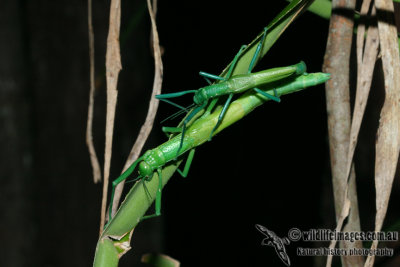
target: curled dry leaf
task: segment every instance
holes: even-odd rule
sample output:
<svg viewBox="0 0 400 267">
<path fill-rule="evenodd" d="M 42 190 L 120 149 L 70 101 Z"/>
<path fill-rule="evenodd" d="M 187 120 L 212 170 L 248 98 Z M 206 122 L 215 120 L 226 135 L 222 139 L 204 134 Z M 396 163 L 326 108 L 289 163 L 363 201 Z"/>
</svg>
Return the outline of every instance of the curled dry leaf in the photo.
<svg viewBox="0 0 400 267">
<path fill-rule="evenodd" d="M 109 31 L 107 41 L 106 64 L 107 95 L 107 105 L 105 141 L 105 151 L 103 191 L 101 213 L 100 234 L 104 228 L 106 211 L 108 184 L 111 160 L 114 122 L 118 91 L 117 90 L 118 75 L 122 67 L 121 63 L 119 42 L 121 7 L 120 0 L 112 0 L 110 8 Z"/>
<path fill-rule="evenodd" d="M 330 151 L 332 178 L 335 202 L 336 217 L 338 222 L 338 228 L 342 229 L 344 218 L 347 218 L 350 209 L 345 207 L 352 207 L 349 221 L 344 230 L 347 231 L 359 231 L 360 227 L 358 209 L 357 195 L 355 185 L 355 175 L 354 171 L 347 172 L 346 168 L 347 164 L 347 157 L 349 146 L 349 140 L 351 120 L 350 111 L 349 75 L 351 44 L 354 23 L 352 19 L 342 15 L 333 12 L 330 23 L 330 28 L 323 69 L 326 72 L 331 73 L 332 79 L 326 83 L 326 92 Z M 332 3 L 332 9 L 345 9 L 354 10 L 356 1 L 352 0 L 334 0 Z M 349 257 L 342 257 L 343 266 L 362 266 L 362 259 Z M 351 243 L 342 243 L 342 246 L 349 248 L 361 244 Z M 330 255 L 327 260 L 327 266 L 331 266 L 332 256 Z M 332 241 L 330 246 L 335 248 L 336 242 Z M 352 170 L 352 161 L 350 161 L 350 170 Z M 346 197 L 351 194 L 351 198 Z"/>
<path fill-rule="evenodd" d="M 400 60 L 399 49 L 397 41 L 397 31 L 394 20 L 394 9 L 392 0 L 375 0 L 375 5 L 377 12 L 379 35 L 384 76 L 385 94 L 385 100 L 381 112 L 376 144 L 375 175 L 376 201 L 376 208 L 375 231 L 380 231 L 387 211 L 393 181 L 397 166 L 400 147 L 400 109 L 399 105 L 400 99 Z M 375 256 L 368 256 L 365 266 L 373 266 Z M 376 239 L 372 245 L 372 249 L 377 247 L 378 242 Z"/>
<path fill-rule="evenodd" d="M 155 97 L 155 95 L 161 94 L 161 90 L 163 71 L 163 66 L 161 56 L 161 49 L 159 44 L 159 40 L 158 33 L 155 20 L 155 15 L 156 5 L 152 8 L 150 1 L 147 2 L 152 26 L 152 36 L 155 66 L 155 72 L 152 92 L 150 100 L 148 112 L 144 123 L 142 126 L 125 164 L 122 173 L 138 158 L 147 139 L 153 127 L 154 121 L 158 107 L 159 101 Z M 119 201 L 121 197 L 124 185 L 124 180 L 116 188 L 112 205 L 112 214 L 114 215 L 118 207 Z"/>
<path fill-rule="evenodd" d="M 94 99 L 95 87 L 95 69 L 94 46 L 94 36 L 92 20 L 92 0 L 88 0 L 88 29 L 89 49 L 89 53 L 90 83 L 89 102 L 88 109 L 88 113 L 86 133 L 86 145 L 87 143 L 93 174 L 94 183 L 97 183 L 101 181 L 101 171 L 100 166 L 93 142 L 93 133 L 92 129 L 93 121 Z"/>
</svg>

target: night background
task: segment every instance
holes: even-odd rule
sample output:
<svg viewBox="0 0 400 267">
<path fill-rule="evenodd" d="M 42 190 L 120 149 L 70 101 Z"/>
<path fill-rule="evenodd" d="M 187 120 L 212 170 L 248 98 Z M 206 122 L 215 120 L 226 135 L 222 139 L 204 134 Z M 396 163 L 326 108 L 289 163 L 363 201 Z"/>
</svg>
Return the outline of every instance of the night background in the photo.
<svg viewBox="0 0 400 267">
<path fill-rule="evenodd" d="M 0 2 L 0 238 L 1 266 L 91 266 L 98 238 L 102 184 L 94 184 L 85 138 L 89 93 L 89 65 L 87 1 L 5 1 Z M 316 86 L 300 92 L 282 97 L 282 103 L 268 102 L 197 149 L 188 177 L 184 179 L 175 174 L 163 191 L 162 216 L 139 224 L 133 233 L 132 248 L 120 261 L 120 266 L 142 266 L 139 262 L 142 254 L 149 252 L 164 253 L 180 261 L 183 266 L 284 266 L 272 247 L 260 245 L 264 236 L 256 230 L 255 224 L 260 224 L 275 232 L 280 237 L 287 236 L 289 229 L 334 229 L 336 225 L 330 171 L 324 86 Z M 206 84 L 199 71 L 219 74 L 234 57 L 241 45 L 247 44 L 287 5 L 287 1 L 264 1 L 248 0 L 242 3 L 227 1 L 170 1 L 160 0 L 158 4 L 157 24 L 163 55 L 164 76 L 162 89 L 164 93 L 196 89 Z M 118 96 L 110 179 L 118 177 L 146 115 L 152 87 L 154 68 L 150 42 L 151 25 L 145 0 L 122 1 L 121 38 L 122 69 L 118 83 Z M 311 13 L 304 13 L 284 33 L 254 70 L 295 64 L 302 60 L 307 64 L 308 72 L 321 72 L 329 22 Z M 373 183 L 375 130 L 379 119 L 379 104 L 383 99 L 383 92 L 372 89 L 366 113 L 367 118 L 363 123 L 355 160 L 362 231 L 374 230 L 375 202 L 375 188 Z M 94 117 L 94 140 L 98 156 L 103 165 L 106 98 L 105 59 L 110 2 L 93 0 L 93 22 L 95 38 L 96 86 Z M 327 243 L 290 242 L 287 251 L 293 266 L 325 266 L 325 257 L 296 257 L 297 247 L 327 247 Z M 165 103 L 160 104 L 153 130 L 142 153 L 168 140 L 161 130 L 161 121 L 178 110 Z M 399 223 L 399 180 L 396 176 L 384 229 Z M 392 258 L 377 258 L 375 266 L 396 266 L 396 255 Z M 184 106 L 191 104 L 191 96 L 175 100 Z M 162 126 L 176 126 L 180 119 L 166 122 Z M 398 258 L 399 244 L 385 244 L 394 247 Z M 340 259 L 335 257 L 335 263 L 340 264 Z"/>
</svg>

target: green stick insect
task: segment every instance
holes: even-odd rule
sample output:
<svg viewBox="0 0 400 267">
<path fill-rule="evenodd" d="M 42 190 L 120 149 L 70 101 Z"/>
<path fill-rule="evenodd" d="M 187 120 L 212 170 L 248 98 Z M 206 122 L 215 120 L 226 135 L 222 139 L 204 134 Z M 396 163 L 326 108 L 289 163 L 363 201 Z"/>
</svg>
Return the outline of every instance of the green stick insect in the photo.
<svg viewBox="0 0 400 267">
<path fill-rule="evenodd" d="M 165 99 L 182 95 L 188 93 L 195 93 L 194 100 L 197 106 L 189 114 L 185 119 L 181 132 L 178 143 L 176 137 L 166 143 L 155 149 L 147 151 L 143 156 L 139 158 L 119 177 L 112 184 L 112 188 L 109 217 L 111 220 L 111 207 L 114 196 L 116 186 L 130 175 L 139 163 L 138 171 L 139 175 L 135 180 L 143 179 L 144 181 L 148 181 L 153 177 L 153 173 L 157 171 L 159 179 L 159 188 L 156 195 L 155 204 L 155 214 L 146 216 L 141 219 L 152 218 L 161 214 L 161 198 L 162 182 L 161 170 L 164 165 L 170 161 L 175 160 L 187 151 L 192 149 L 188 157 L 183 171 L 177 170 L 183 177 L 187 176 L 194 154 L 193 148 L 200 144 L 197 142 L 185 142 L 186 130 L 187 124 L 202 110 L 207 106 L 209 99 L 213 99 L 207 109 L 205 114 L 209 114 L 218 100 L 219 96 L 228 94 L 228 98 L 220 113 L 217 121 L 209 134 L 208 141 L 219 126 L 230 104 L 233 95 L 252 89 L 261 95 L 267 98 L 278 102 L 280 101 L 276 89 L 273 89 L 273 94 L 267 93 L 257 88 L 259 86 L 296 75 L 297 76 L 305 72 L 306 68 L 305 63 L 301 62 L 292 66 L 270 69 L 255 73 L 250 73 L 258 58 L 267 31 L 266 27 L 250 63 L 247 75 L 238 75 L 231 77 L 235 65 L 246 46 L 242 46 L 231 65 L 225 78 L 207 73 L 201 72 L 202 76 L 219 80 L 222 80 L 222 82 L 196 90 L 187 91 L 176 93 L 156 96 L 156 97 L 174 105 L 180 107 L 180 106 Z M 170 127 L 165 130 L 170 130 Z"/>
<path fill-rule="evenodd" d="M 224 129 L 237 122 L 256 108 L 271 99 L 249 89 L 230 103 L 225 115 L 219 126 L 211 133 L 217 123 L 223 107 L 219 105 L 214 108 L 219 97 L 212 98 L 203 113 L 193 117 L 191 121 L 187 123 L 187 130 L 182 138 L 182 130 L 165 143 L 147 152 L 129 167 L 113 184 L 113 192 L 116 185 L 131 175 L 135 170 L 139 171 L 138 181 L 130 190 L 114 218 L 107 224 L 97 245 L 94 262 L 94 266 L 99 267 L 111 266 L 116 267 L 122 254 L 128 250 L 133 228 L 144 218 L 149 218 L 145 215 L 154 199 L 156 203 L 156 214 L 159 213 L 161 202 L 161 191 L 176 170 L 178 164 L 184 156 L 189 155 L 183 172 L 188 172 L 189 163 L 193 158 L 193 150 L 198 146 L 208 141 L 210 136 L 214 136 Z M 294 0 L 268 24 L 270 30 L 265 38 L 259 58 L 263 56 L 292 22 L 313 0 Z M 294 75 L 286 79 L 260 86 L 261 91 L 272 96 L 280 96 L 298 91 L 311 86 L 322 83 L 329 79 L 329 74 L 321 73 L 304 74 L 298 76 Z M 258 42 L 264 33 L 260 34 L 240 56 L 231 75 L 247 73 L 251 61 L 254 56 Z M 230 67 L 220 75 L 225 77 Z M 156 177 L 161 173 L 162 179 Z M 203 75 L 206 79 L 213 79 L 208 77 Z"/>
<path fill-rule="evenodd" d="M 155 213 L 151 215 L 143 216 L 141 220 L 159 216 L 161 212 L 162 173 L 161 169 L 170 162 L 176 160 L 177 154 L 180 156 L 190 151 L 183 170 L 177 170 L 184 178 L 188 174 L 194 155 L 196 147 L 208 141 L 210 135 L 220 117 L 213 114 L 222 112 L 219 108 L 212 113 L 206 112 L 198 119 L 189 126 L 184 137 L 180 133 L 161 145 L 144 153 L 144 155 L 136 160 L 127 170 L 112 183 L 111 204 L 113 199 L 116 186 L 131 175 L 138 165 L 139 176 L 134 180 L 142 179 L 145 187 L 145 182 L 149 182 L 156 171 L 158 175 L 158 187 L 155 196 Z M 263 94 L 257 93 L 250 91 L 240 97 L 240 104 L 230 108 L 228 111 L 234 114 L 229 116 L 230 120 L 226 122 L 224 121 L 221 125 L 213 134 L 214 135 L 234 122 L 240 119 L 266 101 L 272 99 L 264 93 L 283 95 L 291 93 L 312 86 L 323 83 L 329 79 L 331 75 L 324 73 L 305 73 L 295 78 L 289 78 L 271 83 L 262 89 Z"/>
<path fill-rule="evenodd" d="M 280 99 L 275 90 L 273 95 L 264 92 L 256 87 L 292 76 L 296 76 L 300 75 L 306 71 L 306 66 L 303 62 L 290 66 L 270 69 L 254 73 L 251 73 L 258 59 L 268 28 L 266 27 L 261 37 L 249 66 L 247 74 L 232 76 L 233 71 L 237 62 L 246 46 L 242 46 L 229 68 L 226 77 L 222 77 L 204 72 L 199 73 L 206 79 L 210 85 L 196 90 L 190 90 L 166 94 L 156 95 L 156 98 L 166 102 L 185 111 L 191 108 L 193 108 L 186 117 L 183 122 L 182 128 L 164 127 L 164 129 L 173 132 L 182 132 L 180 147 L 177 152 L 177 157 L 182 147 L 187 125 L 195 116 L 207 106 L 209 100 L 213 99 L 208 109 L 212 109 L 221 95 L 229 95 L 222 109 L 217 122 L 210 134 L 209 141 L 215 131 L 219 127 L 230 104 L 234 94 L 242 93 L 251 89 L 260 94 L 276 102 L 280 102 Z M 194 94 L 193 100 L 194 104 L 185 108 L 167 99 L 178 97 L 190 93 Z M 210 79 L 222 81 L 216 84 L 211 84 Z"/>
</svg>

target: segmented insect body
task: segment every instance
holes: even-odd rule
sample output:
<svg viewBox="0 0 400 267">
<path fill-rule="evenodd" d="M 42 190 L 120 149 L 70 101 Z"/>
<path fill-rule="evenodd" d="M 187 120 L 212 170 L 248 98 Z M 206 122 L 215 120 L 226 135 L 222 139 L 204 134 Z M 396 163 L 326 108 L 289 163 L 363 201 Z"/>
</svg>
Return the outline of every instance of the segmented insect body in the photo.
<svg viewBox="0 0 400 267">
<path fill-rule="evenodd" d="M 180 141 L 181 136 L 177 136 L 172 139 L 166 142 L 154 149 L 148 151 L 144 154 L 140 163 L 139 164 L 138 169 L 139 177 L 151 178 L 154 172 L 159 168 L 164 166 L 168 162 L 176 159 L 177 153 L 179 147 Z M 183 148 L 181 150 L 179 156 L 183 154 L 188 150 L 194 147 L 194 142 L 192 137 L 188 135 L 185 139 Z"/>
<path fill-rule="evenodd" d="M 262 87 L 263 91 L 270 91 L 275 88 L 278 93 L 282 95 L 295 92 L 306 88 L 324 83 L 329 80 L 331 75 L 328 73 L 324 73 L 318 72 L 320 73 L 305 73 L 293 79 L 287 79 L 271 83 L 264 87 Z M 257 96 L 262 98 L 266 101 L 270 99 L 258 93 Z M 252 95 L 250 94 L 246 94 L 245 96 Z"/>
<path fill-rule="evenodd" d="M 262 88 L 262 91 L 266 93 L 271 94 L 275 92 L 280 96 L 296 92 L 312 86 L 324 83 L 330 79 L 330 74 L 326 73 L 305 73 L 299 76 L 294 79 L 287 79 L 273 83 L 269 84 Z M 233 123 L 241 119 L 252 111 L 257 107 L 261 105 L 265 102 L 271 100 L 263 94 L 256 93 L 252 91 L 249 91 L 244 94 L 240 96 L 237 100 L 232 103 L 227 113 L 227 117 L 229 117 L 229 120 L 224 120 L 214 134 L 216 134 L 224 129 Z M 207 118 L 197 120 L 192 124 L 200 124 Z M 218 108 L 212 115 L 218 114 L 221 111 Z"/>
<path fill-rule="evenodd" d="M 146 151 L 143 156 L 139 158 L 139 164 L 138 169 L 139 177 L 151 178 L 153 174 L 158 168 L 162 167 L 167 163 L 176 159 L 176 154 L 179 148 L 182 134 L 178 134 L 178 135 L 167 141 L 156 148 Z M 297 91 L 305 88 L 323 83 L 330 78 L 330 74 L 324 73 L 312 73 L 308 74 L 304 74 L 295 78 L 294 80 L 289 79 L 269 84 L 263 91 L 267 93 L 272 93 L 274 89 L 281 95 L 283 95 Z M 188 130 L 178 156 L 185 154 L 186 152 L 207 141 L 208 134 L 213 127 L 216 118 L 205 118 L 194 123 Z M 242 105 L 243 109 L 246 114 L 250 111 L 247 110 L 254 108 L 258 103 L 256 102 L 271 100 L 268 98 L 261 94 L 255 94 L 251 91 L 248 95 L 253 95 L 254 99 L 261 98 L 257 101 L 249 101 L 244 105 Z"/>
<path fill-rule="evenodd" d="M 207 86 L 198 90 L 191 90 L 167 94 L 157 95 L 156 98 L 164 101 L 186 111 L 187 109 L 167 99 L 178 97 L 190 93 L 194 93 L 194 102 L 195 106 L 189 113 L 184 120 L 181 130 L 182 134 L 181 139 L 181 144 L 177 154 L 178 154 L 183 144 L 183 140 L 187 125 L 197 114 L 207 106 L 209 100 L 214 99 L 210 106 L 213 107 L 220 96 L 225 95 L 229 95 L 221 111 L 217 122 L 210 134 L 209 139 L 220 125 L 234 95 L 251 89 L 276 102 L 280 102 L 280 99 L 275 90 L 273 94 L 266 93 L 256 87 L 275 81 L 281 80 L 294 75 L 300 75 L 306 71 L 306 67 L 304 61 L 292 66 L 271 69 L 255 73 L 251 73 L 261 51 L 268 29 L 265 28 L 248 68 L 248 73 L 236 76 L 232 76 L 233 71 L 242 53 L 246 46 L 242 46 L 231 64 L 225 77 L 221 77 L 216 75 L 200 72 L 200 75 L 204 76 L 209 83 L 211 84 L 208 78 L 221 81 L 221 82 Z"/>
<path fill-rule="evenodd" d="M 246 91 L 263 85 L 269 83 L 279 80 L 281 80 L 294 75 L 300 75 L 304 73 L 306 69 L 306 66 L 304 62 L 300 62 L 300 63 L 290 66 L 270 69 L 254 73 L 238 75 L 234 76 L 227 80 L 217 84 L 211 85 L 198 89 L 195 93 L 193 98 L 194 104 L 201 105 L 211 99 L 224 95 L 241 93 Z M 165 94 L 161 95 L 157 95 L 156 98 L 160 99 L 167 98 L 171 94 Z"/>
<path fill-rule="evenodd" d="M 184 177 L 186 177 L 189 171 L 195 151 L 194 148 L 199 145 L 205 142 L 204 136 L 208 136 L 208 135 L 212 128 L 212 119 L 210 121 L 194 125 L 188 129 L 188 133 L 184 138 L 183 144 L 181 147 L 181 133 L 166 142 L 155 148 L 147 151 L 139 158 L 120 176 L 112 182 L 112 186 L 110 206 L 110 211 L 115 192 L 115 187 L 121 182 L 129 177 L 137 167 L 139 176 L 134 179 L 137 180 L 141 179 L 144 181 L 150 181 L 156 171 L 158 173 L 159 183 L 158 189 L 156 195 L 155 214 L 142 217 L 145 219 L 161 215 L 161 201 L 162 179 L 161 168 L 165 166 L 169 162 L 175 160 L 179 156 L 190 150 L 185 166 L 183 171 L 177 170 Z M 109 219 L 111 219 L 112 215 L 109 211 Z"/>
<path fill-rule="evenodd" d="M 194 97 L 193 100 L 196 106 L 188 115 L 184 120 L 181 132 L 181 145 L 177 152 L 178 155 L 183 143 L 183 139 L 186 133 L 186 127 L 190 120 L 203 109 L 206 107 L 210 99 L 217 100 L 217 98 L 223 95 L 228 95 L 228 98 L 223 107 L 216 123 L 210 134 L 209 139 L 211 139 L 211 137 L 220 124 L 229 106 L 234 94 L 238 94 L 247 91 L 251 89 L 274 101 L 280 102 L 280 100 L 275 89 L 272 94 L 266 93 L 258 88 L 260 86 L 287 78 L 300 75 L 306 71 L 306 66 L 304 62 L 289 66 L 270 69 L 254 73 L 233 76 L 219 83 L 200 88 L 201 89 L 168 94 L 157 95 L 156 98 L 167 102 L 181 108 L 180 106 L 166 99 L 183 95 L 187 93 L 194 93 Z M 214 101 L 213 106 L 216 102 Z"/>
<path fill-rule="evenodd" d="M 114 196 L 115 188 L 117 185 L 131 175 L 138 165 L 138 176 L 135 180 L 141 179 L 145 182 L 151 180 L 156 171 L 158 174 L 159 182 L 155 200 L 155 214 L 142 217 L 143 219 L 155 217 L 161 214 L 161 200 L 162 180 L 161 169 L 170 162 L 190 151 L 183 171 L 177 170 L 181 175 L 186 177 L 189 171 L 194 155 L 195 148 L 200 145 L 208 141 L 210 134 L 216 134 L 220 131 L 242 118 L 264 102 L 270 100 L 265 94 L 261 94 L 250 91 L 238 98 L 238 100 L 234 101 L 227 112 L 227 117 L 230 120 L 224 120 L 221 125 L 216 131 L 212 133 L 212 131 L 219 118 L 219 115 L 222 108 L 217 109 L 212 113 L 195 120 L 188 128 L 184 137 L 182 139 L 182 133 L 179 134 L 157 147 L 147 151 L 139 158 L 119 177 L 112 183 L 112 189 L 110 207 Z M 262 89 L 263 93 L 272 94 L 275 92 L 280 95 L 288 94 L 312 86 L 323 83 L 329 79 L 331 75 L 324 73 L 313 73 L 309 74 L 304 74 L 299 76 L 294 79 L 286 79 L 278 82 L 272 83 Z"/>
</svg>

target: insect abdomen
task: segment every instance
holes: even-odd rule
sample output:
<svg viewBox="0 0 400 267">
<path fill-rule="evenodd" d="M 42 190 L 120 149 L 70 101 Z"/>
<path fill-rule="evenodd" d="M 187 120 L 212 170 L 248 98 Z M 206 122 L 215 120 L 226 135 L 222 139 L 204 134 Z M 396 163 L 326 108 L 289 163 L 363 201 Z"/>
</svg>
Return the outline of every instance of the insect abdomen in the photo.
<svg viewBox="0 0 400 267">
<path fill-rule="evenodd" d="M 294 92 L 305 88 L 323 83 L 330 79 L 330 74 L 326 73 L 312 73 L 310 74 L 304 74 L 298 77 L 294 80 L 288 79 L 290 80 L 279 81 L 272 83 L 267 86 L 263 87 L 263 91 L 270 93 L 273 93 L 273 88 L 277 91 L 279 95 L 281 95 Z M 259 94 L 258 94 L 258 97 L 269 100 Z"/>
<path fill-rule="evenodd" d="M 255 82 L 258 86 L 269 83 L 286 78 L 293 75 L 299 75 L 303 74 L 306 70 L 306 66 L 304 62 L 301 61 L 300 63 L 291 66 L 275 68 L 266 70 L 251 74 L 254 78 Z"/>
</svg>

